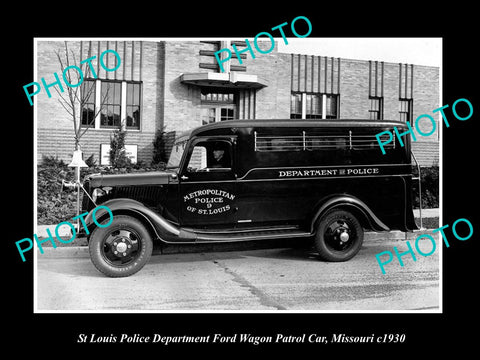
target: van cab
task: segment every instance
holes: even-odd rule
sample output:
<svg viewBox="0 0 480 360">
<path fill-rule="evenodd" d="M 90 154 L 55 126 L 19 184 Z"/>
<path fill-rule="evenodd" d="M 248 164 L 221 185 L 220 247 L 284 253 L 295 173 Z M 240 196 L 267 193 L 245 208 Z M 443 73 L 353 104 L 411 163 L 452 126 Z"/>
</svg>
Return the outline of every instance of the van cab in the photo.
<svg viewBox="0 0 480 360">
<path fill-rule="evenodd" d="M 343 120 L 276 120 L 232 120 L 209 124 L 182 134 L 174 141 L 166 171 L 115 175 L 91 175 L 85 179 L 84 188 L 88 194 L 83 201 L 83 211 L 90 211 L 101 203 L 113 211 L 113 223 L 106 228 L 96 227 L 90 214 L 86 218 L 90 253 L 93 264 L 105 275 L 114 277 L 131 275 L 140 270 L 149 260 L 154 242 L 185 244 L 212 242 L 246 241 L 263 239 L 308 238 L 312 240 L 320 259 L 327 261 L 346 261 L 356 255 L 362 246 L 364 230 L 383 231 L 397 230 L 406 231 L 417 229 L 413 216 L 412 201 L 412 170 L 409 138 L 404 139 L 404 146 L 399 146 L 396 139 L 385 146 L 386 154 L 381 153 L 375 134 L 396 128 L 406 130 L 406 124 L 397 121 Z M 109 220 L 109 215 L 99 210 L 96 215 L 100 222 Z"/>
</svg>

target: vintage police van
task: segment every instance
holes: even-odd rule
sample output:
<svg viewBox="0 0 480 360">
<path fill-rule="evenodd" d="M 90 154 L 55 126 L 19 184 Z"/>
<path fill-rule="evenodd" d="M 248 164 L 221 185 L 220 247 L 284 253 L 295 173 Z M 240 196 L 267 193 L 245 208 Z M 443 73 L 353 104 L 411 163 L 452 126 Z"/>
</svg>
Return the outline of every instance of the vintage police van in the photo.
<svg viewBox="0 0 480 360">
<path fill-rule="evenodd" d="M 95 226 L 91 214 L 85 218 L 89 231 L 89 246 L 92 263 L 105 275 L 115 277 L 128 276 L 140 270 L 150 258 L 154 241 L 179 244 L 244 241 L 262 239 L 311 238 L 320 258 L 326 261 L 346 261 L 355 256 L 362 246 L 364 229 L 376 231 L 400 230 L 407 231 L 417 229 L 412 211 L 412 169 L 409 137 L 404 137 L 402 147 L 396 139 L 385 146 L 386 154 L 382 154 L 375 135 L 396 126 L 401 133 L 408 129 L 404 123 L 392 121 L 342 120 L 231 120 L 202 126 L 177 138 L 172 149 L 166 171 L 115 175 L 92 175 L 86 178 L 84 187 L 88 195 L 83 198 L 83 211 L 89 211 L 101 204 L 109 207 L 114 215 L 111 225 L 103 228 Z M 110 216 L 100 208 L 95 215 L 99 222 L 110 220 Z"/>
</svg>

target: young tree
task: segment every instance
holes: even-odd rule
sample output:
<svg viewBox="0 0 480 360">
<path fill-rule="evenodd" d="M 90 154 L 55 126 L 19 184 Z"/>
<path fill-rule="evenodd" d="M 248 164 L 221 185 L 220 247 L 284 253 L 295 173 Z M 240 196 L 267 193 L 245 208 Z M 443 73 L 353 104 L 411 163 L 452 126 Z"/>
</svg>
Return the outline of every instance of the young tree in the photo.
<svg viewBox="0 0 480 360">
<path fill-rule="evenodd" d="M 126 167 L 131 165 L 131 161 L 127 156 L 125 150 L 125 139 L 127 134 L 125 130 L 120 127 L 120 128 L 113 132 L 110 137 L 110 148 L 109 152 L 110 164 L 113 167 Z"/>
<path fill-rule="evenodd" d="M 157 130 L 156 133 L 155 138 L 153 142 L 153 154 L 152 165 L 154 165 L 162 163 L 167 163 L 168 159 L 166 158 L 165 143 L 166 139 L 166 134 L 165 127 L 161 127 L 163 128 Z"/>
<path fill-rule="evenodd" d="M 68 113 L 73 121 L 75 150 L 79 150 L 81 137 L 85 134 L 96 117 L 104 108 L 104 105 L 108 97 L 109 87 L 103 95 L 100 102 L 93 111 L 93 116 L 89 116 L 88 126 L 82 127 L 82 112 L 86 115 L 86 105 L 95 90 L 95 86 L 88 86 L 84 80 L 91 78 L 91 69 L 87 62 L 81 63 L 77 61 L 74 51 L 68 48 L 67 40 L 65 41 L 63 51 L 59 50 L 55 52 L 60 65 L 62 74 L 65 74 L 66 80 L 70 86 L 65 86 L 65 92 L 61 92 L 56 86 L 55 89 L 59 96 L 58 100 L 67 113 Z M 88 59 L 92 55 L 88 53 Z"/>
</svg>

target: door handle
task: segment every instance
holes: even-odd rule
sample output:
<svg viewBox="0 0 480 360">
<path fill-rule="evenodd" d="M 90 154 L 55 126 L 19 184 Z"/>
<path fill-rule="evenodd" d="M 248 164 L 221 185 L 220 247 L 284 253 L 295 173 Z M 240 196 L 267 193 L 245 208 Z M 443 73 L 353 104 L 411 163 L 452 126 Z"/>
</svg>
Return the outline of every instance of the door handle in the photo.
<svg viewBox="0 0 480 360">
<path fill-rule="evenodd" d="M 183 175 L 181 177 L 182 180 L 185 180 L 189 179 L 187 176 Z"/>
</svg>

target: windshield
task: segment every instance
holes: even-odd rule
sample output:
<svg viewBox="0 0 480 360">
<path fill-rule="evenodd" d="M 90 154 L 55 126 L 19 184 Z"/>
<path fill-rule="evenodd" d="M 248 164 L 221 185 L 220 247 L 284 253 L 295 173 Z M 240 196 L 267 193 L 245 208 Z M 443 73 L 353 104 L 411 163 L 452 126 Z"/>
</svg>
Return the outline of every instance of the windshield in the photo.
<svg viewBox="0 0 480 360">
<path fill-rule="evenodd" d="M 189 133 L 187 134 L 183 134 L 178 137 L 173 144 L 169 159 L 167 164 L 167 168 L 177 168 L 180 166 L 180 162 L 181 160 L 189 138 Z"/>
</svg>

